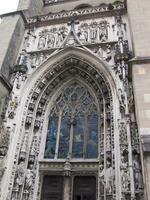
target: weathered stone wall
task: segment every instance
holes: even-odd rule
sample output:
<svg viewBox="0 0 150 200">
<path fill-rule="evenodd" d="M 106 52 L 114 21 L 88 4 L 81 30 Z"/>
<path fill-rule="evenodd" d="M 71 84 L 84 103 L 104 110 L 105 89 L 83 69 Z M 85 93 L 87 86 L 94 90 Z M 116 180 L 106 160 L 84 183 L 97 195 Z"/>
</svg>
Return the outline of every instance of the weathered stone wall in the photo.
<svg viewBox="0 0 150 200">
<path fill-rule="evenodd" d="M 5 99 L 8 94 L 10 91 L 9 85 L 9 81 L 10 75 L 13 69 L 13 67 L 16 61 L 17 56 L 19 51 L 20 45 L 21 44 L 25 29 L 24 28 L 24 24 L 22 18 L 21 19 L 20 15 L 17 14 L 15 15 L 10 15 L 3 17 L 1 22 L 0 25 L 0 42 L 1 46 L 0 51 L 0 76 L 2 77 L 0 80 L 0 123 L 1 121 L 1 117 L 3 108 L 5 103 Z"/>
<path fill-rule="evenodd" d="M 22 18 L 18 14 L 10 16 L 5 16 L 2 20 L 1 24 L 0 25 L 0 43 L 2 48 L 0 48 L 0 66 L 1 74 L 7 79 L 8 79 L 14 64 L 15 64 L 16 60 L 19 50 L 25 30 L 24 25 Z"/>
<path fill-rule="evenodd" d="M 150 145 L 149 141 L 150 135 L 150 64 L 149 60 L 150 52 L 150 11 L 149 13 L 150 7 L 150 1 L 148 0 L 140 1 L 142 0 L 128 0 L 127 2 L 129 21 L 130 19 L 130 28 L 132 36 L 133 48 L 134 46 L 135 62 L 136 64 L 132 64 L 132 70 L 134 90 L 136 112 L 139 130 L 140 133 L 142 146 L 144 151 L 150 151 Z M 149 159 L 150 154 L 148 154 L 144 152 L 144 168 L 146 180 L 147 195 L 147 199 L 149 200 L 150 198 L 150 181 L 148 177 L 149 177 L 150 167 L 150 157 Z M 138 64 L 137 61 L 137 57 L 138 59 Z"/>
<path fill-rule="evenodd" d="M 54 13 L 52 12 L 56 13 L 54 12 L 60 12 L 64 10 L 72 10 L 79 6 L 80 5 L 98 6 L 103 3 L 105 2 L 102 0 L 79 0 L 81 1 L 76 1 L 66 2 L 63 4 L 59 3 L 61 4 L 53 4 L 49 6 L 44 7 L 43 9 L 43 13 L 45 14 L 50 12 Z M 112 3 L 114 3 L 114 0 L 105 0 L 106 5 L 107 4 Z M 123 0 L 119 1 L 122 2 L 123 2 Z"/>
<path fill-rule="evenodd" d="M 150 14 L 150 1 L 148 0 L 140 1 L 142 0 L 129 0 L 127 1 L 128 13 L 130 22 L 132 33 L 133 38 L 133 43 L 135 56 L 149 56 L 150 54 Z"/>
</svg>

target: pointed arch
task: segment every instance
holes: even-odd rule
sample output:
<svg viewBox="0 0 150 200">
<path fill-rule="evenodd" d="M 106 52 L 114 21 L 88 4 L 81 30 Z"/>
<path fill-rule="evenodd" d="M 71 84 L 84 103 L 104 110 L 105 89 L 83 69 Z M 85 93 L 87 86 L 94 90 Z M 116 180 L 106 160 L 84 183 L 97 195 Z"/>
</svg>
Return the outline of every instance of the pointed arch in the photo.
<svg viewBox="0 0 150 200">
<path fill-rule="evenodd" d="M 42 167 L 50 165 L 49 158 L 44 158 L 45 147 L 49 117 L 49 114 L 52 107 L 52 103 L 57 91 L 59 91 L 72 80 L 77 80 L 91 90 L 99 103 L 100 107 L 99 118 L 100 118 L 99 129 L 99 148 L 98 146 L 99 155 L 98 160 L 92 161 L 99 172 L 98 177 L 101 173 L 105 173 L 108 169 L 112 171 L 116 170 L 117 173 L 113 172 L 115 175 L 109 186 L 111 195 L 119 195 L 119 190 L 120 179 L 118 158 L 119 152 L 119 134 L 117 128 L 117 116 L 119 116 L 119 103 L 117 99 L 117 86 L 115 83 L 110 66 L 86 49 L 69 47 L 65 50 L 59 51 L 54 53 L 27 79 L 24 87 L 22 90 L 21 108 L 25 108 L 22 112 L 23 121 L 22 121 L 23 127 L 20 134 L 23 138 L 22 142 L 22 146 L 24 146 L 25 138 L 29 138 L 29 151 L 24 153 L 21 147 L 19 155 L 20 154 L 22 160 L 26 161 L 26 169 L 30 168 L 31 165 L 35 165 L 35 168 L 43 171 Z M 107 189 L 102 186 L 106 178 L 101 176 L 101 181 L 99 187 L 102 187 L 101 195 L 105 194 Z M 118 185 L 114 191 L 113 189 L 113 185 Z M 36 184 L 40 183 L 37 176 Z M 102 169 L 97 168 L 99 165 L 103 166 Z M 54 164 L 52 172 L 55 170 Z M 96 195 L 100 195 L 99 190 Z M 59 163 L 65 162 L 64 160 Z M 41 162 L 37 162 L 38 159 Z"/>
</svg>

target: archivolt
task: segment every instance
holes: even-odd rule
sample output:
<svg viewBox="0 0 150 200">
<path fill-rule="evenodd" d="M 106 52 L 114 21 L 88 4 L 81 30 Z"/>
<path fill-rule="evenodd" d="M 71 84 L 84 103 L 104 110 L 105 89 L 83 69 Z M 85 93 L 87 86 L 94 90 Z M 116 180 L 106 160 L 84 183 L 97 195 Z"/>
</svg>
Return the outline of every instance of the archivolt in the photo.
<svg viewBox="0 0 150 200">
<path fill-rule="evenodd" d="M 101 131 L 99 152 L 101 152 L 100 165 L 103 165 L 105 171 L 106 169 L 106 159 L 111 160 L 111 165 L 114 170 L 115 168 L 115 157 L 114 152 L 118 152 L 113 149 L 115 148 L 114 143 L 114 118 L 113 113 L 114 101 L 114 97 L 115 86 L 112 78 L 110 74 L 107 70 L 96 58 L 94 64 L 83 58 L 88 57 L 84 51 L 84 56 L 81 58 L 79 58 L 79 52 L 77 52 L 76 55 L 65 56 L 59 57 L 60 62 L 55 62 L 48 68 L 50 59 L 44 64 L 45 66 L 39 68 L 35 74 L 38 78 L 35 83 L 33 88 L 30 91 L 30 96 L 26 103 L 26 109 L 27 109 L 24 123 L 25 127 L 23 133 L 25 132 L 22 142 L 21 146 L 24 147 L 28 143 L 29 148 L 28 152 L 24 152 L 24 148 L 20 148 L 19 157 L 22 161 L 26 163 L 27 170 L 32 165 L 37 169 L 39 155 L 40 149 L 39 149 L 43 132 L 46 132 L 44 125 L 50 109 L 50 101 L 57 91 L 66 83 L 71 80 L 78 80 L 84 83 L 92 90 L 96 97 L 97 97 L 100 109 L 102 123 L 100 125 Z M 106 141 L 104 140 L 106 132 L 109 136 L 108 145 L 110 145 L 110 150 L 104 153 L 104 146 Z M 35 187 L 33 183 L 32 190 L 27 194 L 30 196 Z M 37 180 L 35 183 L 38 184 L 38 178 L 39 177 L 35 177 Z M 39 79 L 40 70 L 42 74 Z M 91 55 L 91 60 L 95 60 L 94 59 Z M 28 83 L 30 82 L 33 77 L 31 77 Z M 95 65 L 99 63 L 99 67 Z M 25 184 L 23 188 L 27 188 Z M 105 180 L 101 180 L 102 183 Z M 41 151 L 41 156 L 43 153 Z M 112 84 L 111 86 L 110 81 Z"/>
</svg>

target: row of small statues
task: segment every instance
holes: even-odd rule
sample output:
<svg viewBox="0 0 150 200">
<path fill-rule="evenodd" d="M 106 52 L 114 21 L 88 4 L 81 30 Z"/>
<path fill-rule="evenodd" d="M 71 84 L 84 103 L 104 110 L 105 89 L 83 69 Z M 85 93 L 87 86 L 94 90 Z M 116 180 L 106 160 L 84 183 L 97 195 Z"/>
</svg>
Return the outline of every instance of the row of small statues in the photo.
<svg viewBox="0 0 150 200">
<path fill-rule="evenodd" d="M 92 43 L 103 42 L 107 42 L 109 38 L 109 34 L 110 24 L 105 20 L 104 20 L 100 22 L 92 22 L 91 24 L 85 23 L 84 23 L 77 27 L 76 33 L 79 39 L 82 43 Z M 53 28 L 49 30 L 47 30 L 47 29 L 40 32 L 39 37 L 38 44 L 38 48 L 39 50 L 53 48 L 60 47 L 62 43 L 63 43 L 69 32 L 69 30 L 67 27 L 63 26 L 59 28 Z M 112 26 L 113 32 L 115 32 L 116 36 L 121 37 L 123 37 L 125 33 L 126 29 L 125 26 L 126 25 L 121 22 L 120 23 L 116 23 L 116 24 Z"/>
</svg>

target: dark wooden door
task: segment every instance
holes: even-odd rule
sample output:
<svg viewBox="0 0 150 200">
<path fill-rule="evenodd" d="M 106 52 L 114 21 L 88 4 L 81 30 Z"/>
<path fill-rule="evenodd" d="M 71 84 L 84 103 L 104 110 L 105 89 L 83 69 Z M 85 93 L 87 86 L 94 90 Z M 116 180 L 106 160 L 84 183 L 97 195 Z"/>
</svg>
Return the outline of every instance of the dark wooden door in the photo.
<svg viewBox="0 0 150 200">
<path fill-rule="evenodd" d="M 74 185 L 73 189 L 74 187 L 73 196 L 73 200 L 96 200 L 96 178 L 91 176 L 92 177 L 84 176 L 78 177 L 80 176 L 74 178 Z"/>
<path fill-rule="evenodd" d="M 62 200 L 63 198 L 62 199 L 63 193 L 63 177 L 59 176 L 45 176 L 43 180 L 42 192 L 41 199 L 42 200 Z"/>
</svg>

